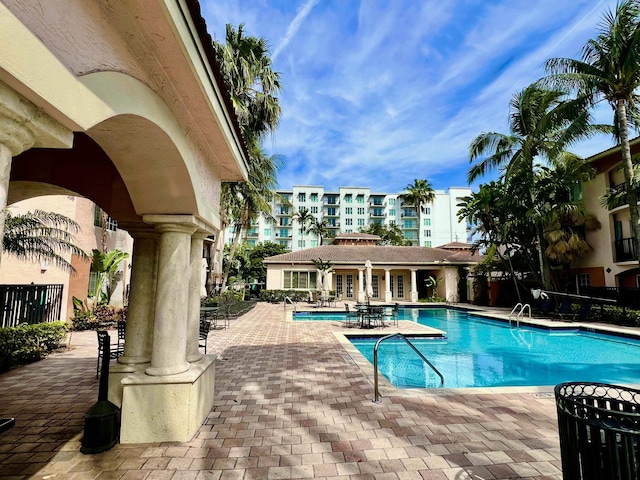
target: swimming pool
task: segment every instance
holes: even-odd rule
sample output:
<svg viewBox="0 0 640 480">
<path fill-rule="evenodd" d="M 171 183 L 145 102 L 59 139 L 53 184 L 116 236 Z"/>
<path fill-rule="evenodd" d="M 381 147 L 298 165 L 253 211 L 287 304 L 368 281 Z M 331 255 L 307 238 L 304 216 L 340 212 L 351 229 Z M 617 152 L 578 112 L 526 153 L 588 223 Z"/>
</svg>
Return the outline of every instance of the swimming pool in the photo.
<svg viewBox="0 0 640 480">
<path fill-rule="evenodd" d="M 640 340 L 588 332 L 575 329 L 551 330 L 523 326 L 515 328 L 504 322 L 482 318 L 463 311 L 440 308 L 400 309 L 400 319 L 413 319 L 419 323 L 448 332 L 445 339 L 411 338 L 411 342 L 432 362 L 445 378 L 445 388 L 516 386 L 550 386 L 567 381 L 601 382 L 619 384 L 640 384 Z M 401 388 L 431 388 L 440 386 L 439 379 L 402 340 L 389 339 L 379 346 L 379 371 L 395 386 Z M 373 348 L 378 338 L 349 336 L 349 340 L 369 361 L 373 363 Z"/>
</svg>

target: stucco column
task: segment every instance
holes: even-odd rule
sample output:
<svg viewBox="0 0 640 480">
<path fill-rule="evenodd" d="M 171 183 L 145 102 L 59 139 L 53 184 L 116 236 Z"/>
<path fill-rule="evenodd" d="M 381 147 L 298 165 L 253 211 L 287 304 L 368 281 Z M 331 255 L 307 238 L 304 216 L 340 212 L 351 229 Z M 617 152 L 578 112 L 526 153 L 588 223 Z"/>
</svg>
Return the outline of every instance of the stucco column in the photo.
<svg viewBox="0 0 640 480">
<path fill-rule="evenodd" d="M 390 282 L 390 269 L 385 269 L 385 290 L 384 294 L 385 302 L 388 302 L 387 303 L 392 301 L 392 294 Z"/>
<path fill-rule="evenodd" d="M 187 350 L 186 360 L 189 362 L 195 362 L 201 360 L 204 355 L 199 352 L 199 328 L 202 279 L 203 240 L 208 236 L 207 232 L 198 231 L 192 235 L 191 240 L 190 258 L 189 273 L 190 273 L 189 286 L 188 320 L 187 331 Z"/>
<path fill-rule="evenodd" d="M 157 248 L 158 234 L 152 227 L 126 228 L 126 224 L 121 224 L 134 239 L 132 259 L 131 284 L 127 314 L 124 354 L 118 360 L 120 364 L 133 365 L 149 363 L 151 359 L 151 348 L 153 336 L 153 330 L 157 265 Z"/>
<path fill-rule="evenodd" d="M 417 270 L 415 269 L 411 269 L 411 289 L 410 294 L 411 300 L 412 302 L 416 302 L 418 301 L 417 280 Z"/>
<path fill-rule="evenodd" d="M 358 272 L 358 286 L 357 301 L 361 303 L 364 303 L 365 299 L 364 286 L 364 269 L 359 269 Z"/>
<path fill-rule="evenodd" d="M 191 235 L 195 232 L 197 226 L 184 222 L 169 222 L 172 216 L 168 215 L 159 223 L 155 224 L 155 229 L 160 233 L 158 252 L 158 267 L 154 319 L 154 325 L 151 364 L 145 371 L 148 375 L 154 376 L 173 375 L 185 372 L 191 367 L 186 359 L 188 304 L 189 303 Z"/>
<path fill-rule="evenodd" d="M 46 114 L 3 82 L 0 82 L 0 238 L 4 236 L 5 209 L 7 204 L 12 157 L 16 156 L 24 151 L 33 147 L 70 148 L 73 142 L 73 133 Z M 2 248 L 0 242 L 0 254 Z"/>
</svg>

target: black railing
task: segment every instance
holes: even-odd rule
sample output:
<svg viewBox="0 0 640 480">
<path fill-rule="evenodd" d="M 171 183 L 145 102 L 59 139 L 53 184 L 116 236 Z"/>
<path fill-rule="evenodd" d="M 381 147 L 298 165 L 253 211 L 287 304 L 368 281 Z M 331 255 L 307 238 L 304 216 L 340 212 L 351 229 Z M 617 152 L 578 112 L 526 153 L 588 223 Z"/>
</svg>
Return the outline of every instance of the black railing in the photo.
<svg viewBox="0 0 640 480">
<path fill-rule="evenodd" d="M 0 327 L 13 327 L 23 323 L 31 324 L 56 321 L 61 319 L 63 285 L 59 284 L 47 285 L 0 285 L 0 308 L 1 318 Z"/>
<path fill-rule="evenodd" d="M 634 238 L 626 238 L 614 241 L 615 257 L 615 262 L 631 261 L 637 259 L 636 253 L 635 242 Z"/>
<path fill-rule="evenodd" d="M 580 294 L 591 297 L 609 299 L 616 302 L 617 306 L 635 309 L 640 309 L 640 288 L 636 287 L 592 287 L 580 287 Z"/>
</svg>

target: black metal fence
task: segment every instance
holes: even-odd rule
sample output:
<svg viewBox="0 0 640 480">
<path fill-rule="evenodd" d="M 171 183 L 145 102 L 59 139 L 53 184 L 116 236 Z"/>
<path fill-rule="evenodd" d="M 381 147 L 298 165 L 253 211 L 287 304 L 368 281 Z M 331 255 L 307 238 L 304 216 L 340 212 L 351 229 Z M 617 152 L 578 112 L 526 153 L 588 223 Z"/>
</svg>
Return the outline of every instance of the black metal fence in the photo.
<svg viewBox="0 0 640 480">
<path fill-rule="evenodd" d="M 580 287 L 580 294 L 583 295 L 593 297 L 610 299 L 616 302 L 616 306 L 640 310 L 640 288 L 636 287 Z"/>
<path fill-rule="evenodd" d="M 31 324 L 56 321 L 61 319 L 63 284 L 37 285 L 29 285 L 0 285 L 0 312 L 1 316 L 0 327 L 13 327 L 22 323 Z"/>
</svg>

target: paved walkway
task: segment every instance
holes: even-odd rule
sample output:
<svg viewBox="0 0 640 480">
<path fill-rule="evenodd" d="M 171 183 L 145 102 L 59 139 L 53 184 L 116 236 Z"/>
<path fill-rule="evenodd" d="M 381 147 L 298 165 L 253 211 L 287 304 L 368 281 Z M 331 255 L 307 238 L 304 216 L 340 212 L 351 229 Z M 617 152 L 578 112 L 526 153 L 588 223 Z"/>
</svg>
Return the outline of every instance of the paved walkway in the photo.
<svg viewBox="0 0 640 480">
<path fill-rule="evenodd" d="M 554 401 L 551 396 L 537 393 L 427 395 L 386 395 L 381 404 L 373 404 L 372 378 L 357 366 L 332 333 L 344 329 L 336 322 L 293 322 L 285 320 L 282 306 L 260 303 L 253 311 L 232 322 L 228 330 L 211 331 L 208 350 L 219 355 L 216 367 L 216 399 L 214 408 L 194 438 L 189 443 L 121 445 L 98 455 L 84 455 L 79 452 L 85 412 L 97 399 L 95 331 L 74 333 L 71 342 L 74 350 L 0 375 L 0 416 L 16 416 L 16 427 L 0 436 L 0 477 L 20 479 L 274 479 L 413 479 L 468 480 L 517 478 L 530 479 L 561 479 L 560 458 Z M 403 330 L 420 328 L 408 322 L 399 322 Z"/>
</svg>

